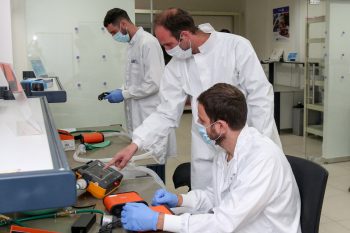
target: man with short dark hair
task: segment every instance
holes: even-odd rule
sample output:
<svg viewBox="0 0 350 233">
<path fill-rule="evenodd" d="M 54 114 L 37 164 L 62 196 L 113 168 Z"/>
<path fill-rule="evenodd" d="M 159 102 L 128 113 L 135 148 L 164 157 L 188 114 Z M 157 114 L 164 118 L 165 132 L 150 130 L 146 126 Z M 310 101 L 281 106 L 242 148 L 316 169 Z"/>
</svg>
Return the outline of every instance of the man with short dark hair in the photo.
<svg viewBox="0 0 350 233">
<path fill-rule="evenodd" d="M 208 24 L 196 27 L 192 18 L 186 11 L 176 8 L 171 8 L 158 15 L 155 19 L 154 25 L 156 37 L 167 53 L 173 57 L 165 69 L 160 90 L 162 102 L 158 107 L 156 112 L 152 113 L 133 133 L 133 142 L 128 146 L 116 154 L 111 163 L 122 169 L 138 149 L 146 148 L 150 145 L 157 144 L 158 139 L 162 138 L 171 129 L 178 126 L 187 97 L 190 96 L 193 116 L 191 133 L 192 137 L 191 160 L 191 184 L 193 189 L 204 189 L 211 184 L 211 176 L 206 171 L 211 170 L 215 148 L 208 144 L 206 139 L 202 138 L 197 126 L 197 98 L 200 93 L 217 83 L 221 82 L 231 84 L 239 88 L 246 96 L 248 108 L 247 119 L 248 125 L 254 127 L 260 132 L 273 140 L 277 145 L 281 145 L 274 119 L 274 99 L 272 86 L 268 81 L 257 57 L 249 41 L 242 37 L 232 34 L 217 32 Z"/>
<path fill-rule="evenodd" d="M 247 112 L 247 107 L 244 95 L 240 90 L 229 84 L 218 83 L 198 96 L 198 122 L 203 131 L 213 144 L 219 146 L 214 154 L 214 161 L 212 169 L 207 171 L 213 178 L 213 183 L 204 190 L 193 190 L 186 194 L 176 195 L 163 189 L 158 190 L 155 194 L 152 205 L 167 205 L 171 207 L 181 206 L 189 208 L 195 214 L 191 215 L 187 213 L 179 216 L 160 214 L 149 209 L 146 205 L 138 203 L 127 204 L 123 209 L 121 220 L 124 228 L 135 231 L 157 229 L 173 232 L 206 232 L 267 233 L 301 233 L 300 226 L 300 217 L 301 205 L 298 187 L 291 168 L 285 156 L 279 147 L 267 137 L 262 135 L 254 128 L 246 126 Z"/>
<path fill-rule="evenodd" d="M 124 101 L 127 129 L 129 134 L 132 135 L 133 131 L 155 110 L 160 103 L 159 89 L 160 81 L 164 71 L 164 60 L 162 50 L 156 38 L 148 32 L 144 31 L 142 27 L 137 27 L 133 24 L 125 10 L 117 8 L 114 8 L 108 11 L 104 19 L 104 25 L 107 30 L 117 42 L 123 43 L 127 43 L 127 52 L 125 76 L 123 86 L 113 91 L 104 98 L 113 103 L 119 103 Z M 173 129 L 159 141 L 156 148 L 151 147 L 146 148 L 152 151 L 159 163 L 164 164 L 166 160 L 166 155 L 176 155 L 176 144 L 175 131 Z M 163 167 L 161 176 L 165 176 Z"/>
</svg>

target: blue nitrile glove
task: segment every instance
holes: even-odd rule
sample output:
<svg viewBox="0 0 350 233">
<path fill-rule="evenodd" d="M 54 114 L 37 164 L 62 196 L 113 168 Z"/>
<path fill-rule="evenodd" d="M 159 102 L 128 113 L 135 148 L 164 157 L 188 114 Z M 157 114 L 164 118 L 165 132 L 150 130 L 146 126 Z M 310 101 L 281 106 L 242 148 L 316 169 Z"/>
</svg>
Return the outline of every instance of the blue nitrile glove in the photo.
<svg viewBox="0 0 350 233">
<path fill-rule="evenodd" d="M 123 94 L 122 96 L 122 91 L 121 89 L 118 89 L 114 90 L 109 94 L 103 98 L 106 99 L 111 103 L 119 103 L 123 101 L 124 99 Z"/>
<path fill-rule="evenodd" d="M 152 230 L 156 231 L 157 229 L 157 225 L 159 213 L 152 210 L 149 207 L 142 203 L 129 203 L 125 204 L 121 213 L 121 221 L 124 229 L 130 230 L 133 231 L 147 231 Z"/>
<path fill-rule="evenodd" d="M 162 189 L 158 189 L 155 193 L 155 194 L 152 200 L 152 205 L 157 206 L 155 205 L 160 205 L 167 204 L 170 208 L 175 207 L 176 207 L 178 203 L 178 199 L 177 195 L 167 191 L 168 190 Z"/>
</svg>

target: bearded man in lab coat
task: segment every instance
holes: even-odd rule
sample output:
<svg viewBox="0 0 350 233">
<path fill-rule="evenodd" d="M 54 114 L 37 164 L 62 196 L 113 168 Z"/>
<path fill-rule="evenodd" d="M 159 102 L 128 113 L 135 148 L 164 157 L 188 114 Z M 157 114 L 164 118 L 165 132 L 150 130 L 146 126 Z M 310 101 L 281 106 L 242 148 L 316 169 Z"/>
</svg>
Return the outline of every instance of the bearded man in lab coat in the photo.
<svg viewBox="0 0 350 233">
<path fill-rule="evenodd" d="M 127 127 L 128 133 L 131 135 L 136 128 L 153 112 L 155 111 L 160 102 L 159 90 L 160 80 L 164 71 L 164 59 L 162 50 L 156 38 L 148 32 L 144 31 L 142 27 L 136 27 L 131 21 L 126 11 L 117 7 L 108 11 L 104 19 L 104 26 L 117 42 L 128 44 L 127 53 L 127 60 L 124 83 L 122 87 L 111 92 L 105 98 L 111 103 L 119 103 L 124 101 Z M 176 142 L 175 131 L 171 130 L 168 137 L 164 137 L 159 143 L 158 151 L 154 151 L 160 163 L 164 164 L 166 155 L 176 155 Z"/>
<path fill-rule="evenodd" d="M 173 57 L 165 69 L 160 88 L 161 102 L 156 111 L 149 116 L 134 132 L 131 144 L 116 154 L 109 164 L 123 168 L 138 149 L 156 148 L 158 140 L 166 136 L 173 127 L 178 127 L 187 97 L 190 96 L 193 117 L 191 132 L 192 136 L 191 159 L 191 184 L 193 189 L 204 189 L 211 184 L 211 174 L 207 171 L 211 170 L 215 150 L 202 138 L 197 126 L 197 97 L 205 90 L 217 83 L 226 83 L 234 85 L 242 91 L 246 97 L 248 108 L 248 116 L 247 121 L 248 125 L 254 127 L 261 133 L 270 138 L 281 147 L 280 140 L 274 120 L 274 98 L 272 86 L 267 79 L 260 63 L 249 41 L 242 37 L 232 34 L 217 32 L 207 23 L 196 28 L 192 17 L 185 11 L 177 8 L 171 8 L 159 14 L 155 19 L 154 25 L 156 37 L 167 53 Z"/>
<path fill-rule="evenodd" d="M 243 93 L 230 84 L 219 83 L 202 93 L 198 98 L 198 122 L 207 136 L 213 143 L 212 148 L 217 146 L 212 170 L 207 172 L 213 176 L 213 183 L 204 190 L 193 190 L 183 195 L 176 195 L 161 189 L 155 192 L 152 205 L 185 206 L 196 213 L 191 215 L 187 213 L 179 216 L 160 214 L 150 209 L 145 204 L 137 203 L 131 203 L 124 206 L 121 214 L 123 227 L 126 229 L 135 231 L 154 230 L 158 229 L 173 232 L 201 232 L 274 233 L 301 233 L 300 222 L 301 202 L 298 187 L 289 163 L 281 149 L 267 137 L 258 132 L 255 128 L 246 126 L 247 112 L 247 105 Z"/>
</svg>

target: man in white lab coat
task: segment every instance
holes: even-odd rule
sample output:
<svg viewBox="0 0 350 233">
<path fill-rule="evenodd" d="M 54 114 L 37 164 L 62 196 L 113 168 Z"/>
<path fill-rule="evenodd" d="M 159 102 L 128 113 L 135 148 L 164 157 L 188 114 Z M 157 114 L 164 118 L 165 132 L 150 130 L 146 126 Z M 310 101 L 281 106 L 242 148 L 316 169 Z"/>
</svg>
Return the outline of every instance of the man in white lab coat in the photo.
<svg viewBox="0 0 350 233">
<path fill-rule="evenodd" d="M 246 126 L 247 112 L 247 105 L 243 93 L 233 86 L 225 83 L 219 83 L 202 93 L 198 98 L 198 123 L 202 130 L 204 138 L 212 140 L 212 147 L 216 150 L 212 172 L 208 171 L 213 177 L 213 183 L 204 190 L 193 190 L 183 195 L 176 195 L 163 189 L 156 191 L 152 205 L 185 206 L 196 213 L 191 215 L 187 213 L 179 216 L 160 214 L 150 209 L 144 204 L 136 203 L 128 204 L 123 208 L 121 220 L 124 228 L 135 231 L 157 229 L 173 232 L 199 232 L 276 233 L 301 233 L 300 222 L 301 202 L 298 187 L 289 163 L 281 149 L 267 137 L 258 132 L 255 128 Z"/>
<path fill-rule="evenodd" d="M 217 83 L 229 83 L 239 88 L 247 98 L 248 112 L 247 124 L 255 128 L 260 132 L 273 140 L 277 145 L 281 145 L 274 119 L 274 99 L 272 85 L 268 82 L 260 63 L 249 41 L 239 36 L 232 34 L 217 32 L 208 24 L 201 25 L 197 28 L 194 24 L 193 18 L 185 11 L 181 9 L 173 8 L 164 11 L 156 17 L 154 25 L 156 37 L 160 43 L 173 58 L 166 66 L 160 88 L 161 102 L 156 111 L 149 116 L 134 132 L 132 143 L 116 154 L 114 158 L 108 165 L 113 164 L 120 168 L 124 167 L 131 157 L 137 150 L 157 146 L 157 141 L 166 136 L 171 128 L 178 126 L 187 96 L 190 96 L 193 116 L 191 132 L 192 136 L 191 159 L 191 184 L 193 189 L 204 188 L 211 184 L 211 175 L 207 171 L 211 170 L 215 150 L 202 139 L 197 129 L 196 123 L 197 119 L 197 98 L 200 93 Z"/>
<path fill-rule="evenodd" d="M 144 31 L 142 27 L 136 27 L 131 21 L 126 11 L 117 7 L 108 11 L 104 19 L 104 26 L 117 42 L 128 43 L 127 54 L 126 69 L 124 83 L 122 87 L 111 92 L 105 98 L 111 103 L 119 103 L 124 101 L 127 127 L 128 132 L 131 136 L 133 132 L 152 112 L 155 111 L 160 102 L 159 90 L 160 80 L 164 71 L 164 59 L 162 50 L 156 38 L 148 32 Z M 165 137 L 162 141 L 159 141 L 159 147 L 157 151 L 154 151 L 160 163 L 164 164 L 166 155 L 176 155 L 176 140 L 174 130 L 171 130 L 169 137 Z"/>
</svg>

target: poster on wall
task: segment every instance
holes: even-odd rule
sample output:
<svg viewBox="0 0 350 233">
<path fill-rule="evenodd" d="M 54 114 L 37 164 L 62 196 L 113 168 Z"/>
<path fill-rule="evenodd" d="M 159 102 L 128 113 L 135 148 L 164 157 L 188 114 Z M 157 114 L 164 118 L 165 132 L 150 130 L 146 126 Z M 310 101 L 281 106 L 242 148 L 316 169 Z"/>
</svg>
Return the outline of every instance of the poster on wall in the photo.
<svg viewBox="0 0 350 233">
<path fill-rule="evenodd" d="M 277 40 L 284 40 L 289 39 L 290 36 L 289 31 L 289 6 L 285 6 L 287 7 L 274 8 L 273 11 L 273 29 L 274 39 Z"/>
</svg>

